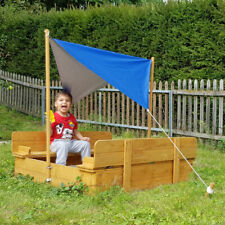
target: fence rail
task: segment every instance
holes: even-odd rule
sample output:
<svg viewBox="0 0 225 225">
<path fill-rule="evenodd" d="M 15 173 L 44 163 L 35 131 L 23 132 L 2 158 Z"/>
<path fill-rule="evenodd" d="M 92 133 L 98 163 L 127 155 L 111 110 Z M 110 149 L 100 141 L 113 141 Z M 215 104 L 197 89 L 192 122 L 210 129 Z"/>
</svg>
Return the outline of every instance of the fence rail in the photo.
<svg viewBox="0 0 225 225">
<path fill-rule="evenodd" d="M 192 136 L 209 139 L 219 140 L 225 138 L 225 115 L 224 117 L 225 108 L 224 97 L 225 99 L 224 80 L 217 81 L 217 80 L 210 81 L 186 80 L 170 83 L 166 82 L 154 82 L 153 103 L 153 115 L 158 121 L 164 129 L 168 131 L 170 135 L 174 134 L 188 136 Z M 117 133 L 126 130 L 130 130 L 137 133 L 140 136 L 146 136 L 147 126 L 147 112 L 145 109 L 108 84 L 107 86 L 87 96 L 73 106 L 72 111 L 80 123 L 88 123 L 98 125 Z M 45 89 L 43 81 L 38 79 L 23 76 L 11 73 L 0 71 L 0 82 L 9 82 L 14 86 L 12 90 L 0 85 L 0 104 L 2 104 L 28 114 L 36 116 L 43 117 L 45 93 Z M 51 108 L 54 109 L 54 103 L 55 95 L 61 87 L 61 83 L 57 81 L 51 81 Z M 157 132 L 160 130 L 154 120 L 152 122 L 152 131 Z"/>
</svg>

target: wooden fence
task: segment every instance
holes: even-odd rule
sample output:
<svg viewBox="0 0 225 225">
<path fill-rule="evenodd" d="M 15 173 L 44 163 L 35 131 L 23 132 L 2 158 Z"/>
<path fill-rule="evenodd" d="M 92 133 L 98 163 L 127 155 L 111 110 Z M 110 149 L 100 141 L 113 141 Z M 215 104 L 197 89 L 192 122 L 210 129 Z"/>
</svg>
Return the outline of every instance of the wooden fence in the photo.
<svg viewBox="0 0 225 225">
<path fill-rule="evenodd" d="M 224 139 L 225 129 L 225 106 L 224 99 L 225 95 L 224 86 L 224 81 L 211 80 L 192 81 L 180 80 L 177 82 L 163 82 L 154 82 L 153 105 L 153 115 L 166 131 L 169 131 L 171 136 L 174 134 L 186 136 L 190 136 L 218 140 Z M 75 115 L 79 122 L 83 122 L 95 124 L 118 133 L 125 130 L 130 130 L 142 136 L 146 136 L 147 126 L 147 111 L 113 87 L 109 85 L 91 94 L 83 99 L 72 107 L 72 111 Z M 44 110 L 45 88 L 42 80 L 32 78 L 6 72 L 0 71 L 0 82 L 8 82 L 8 86 L 12 84 L 13 90 L 0 85 L 0 104 L 2 104 L 28 114 L 41 117 Z M 52 81 L 51 86 L 51 108 L 54 109 L 54 98 L 56 93 L 61 87 L 60 81 Z M 152 119 L 152 130 L 156 132 L 160 130 L 155 121 Z"/>
</svg>

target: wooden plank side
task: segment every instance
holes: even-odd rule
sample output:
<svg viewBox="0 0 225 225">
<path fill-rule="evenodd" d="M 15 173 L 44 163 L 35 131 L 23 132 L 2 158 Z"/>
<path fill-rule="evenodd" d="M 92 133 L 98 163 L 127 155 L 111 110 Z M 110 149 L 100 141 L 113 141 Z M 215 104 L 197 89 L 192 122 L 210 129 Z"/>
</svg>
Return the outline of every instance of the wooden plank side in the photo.
<svg viewBox="0 0 225 225">
<path fill-rule="evenodd" d="M 34 181 L 39 183 L 41 182 L 45 182 L 46 178 L 46 171 L 47 163 L 43 161 L 39 160 L 30 159 L 28 158 L 24 159 L 16 158 L 15 163 L 15 174 L 19 174 L 28 175 L 34 177 Z M 52 177 L 51 185 L 59 187 L 63 182 L 65 185 L 69 185 L 68 184 L 76 181 L 76 177 L 81 176 L 81 171 L 77 168 L 63 166 L 52 163 L 51 166 L 52 166 L 51 173 L 51 179 Z M 89 183 L 87 183 L 87 179 L 85 179 L 85 183 L 89 186 Z"/>
<path fill-rule="evenodd" d="M 45 137 L 45 131 L 16 131 L 12 133 L 12 140 L 15 141 L 23 141 L 24 139 L 25 138 L 30 141 L 36 140 L 41 138 L 41 139 L 45 139 L 46 135 Z"/>
<path fill-rule="evenodd" d="M 37 140 L 35 141 L 25 141 L 22 143 L 26 144 L 24 145 L 31 148 L 31 152 L 35 152 L 46 151 L 46 146 L 44 142 L 41 142 Z M 14 147 L 18 146 L 17 147 L 17 149 L 20 145 L 20 142 L 14 142 Z"/>
<path fill-rule="evenodd" d="M 131 170 L 132 175 L 131 180 L 131 189 L 133 190 L 146 189 L 155 187 L 159 185 L 168 184 L 172 183 L 172 161 L 168 161 L 164 162 L 159 162 L 152 164 L 148 164 L 136 165 L 132 166 L 132 172 Z"/>
<path fill-rule="evenodd" d="M 23 146 L 30 149 L 30 154 L 28 155 L 27 156 L 32 158 L 36 156 L 37 157 L 43 157 L 43 155 L 46 155 L 46 147 L 43 142 L 35 141 L 36 142 L 28 141 L 30 142 L 26 141 L 28 142 L 23 142 L 27 145 Z M 14 154 L 18 154 L 19 153 L 20 155 L 19 149 L 20 149 L 22 145 L 21 146 L 19 142 L 13 142 L 13 145 L 16 150 L 11 152 Z"/>
<path fill-rule="evenodd" d="M 179 138 L 175 138 L 174 141 L 174 145 L 175 143 L 174 147 L 173 151 L 174 151 L 173 168 L 173 183 L 177 183 L 179 181 L 180 165 L 179 153 L 177 149 L 177 148 L 180 149 L 180 140 Z"/>
<path fill-rule="evenodd" d="M 168 138 L 153 138 L 149 139 L 133 139 L 133 149 L 132 160 L 132 164 L 145 163 L 152 162 L 169 160 L 173 160 L 173 147 L 171 143 Z"/>
<path fill-rule="evenodd" d="M 17 132 L 13 132 L 12 135 L 12 152 L 13 152 L 17 151 L 18 147 L 18 146 L 22 145 L 23 146 L 27 146 L 31 147 L 32 151 L 40 151 L 45 150 L 46 137 L 45 132 L 41 131 L 21 131 Z"/>
<path fill-rule="evenodd" d="M 180 140 L 180 149 L 186 158 L 196 158 L 197 152 L 197 138 L 187 137 L 183 137 L 179 138 Z M 182 157 L 180 154 L 179 158 L 181 159 Z"/>
<path fill-rule="evenodd" d="M 189 176 L 192 172 L 192 170 L 190 166 L 189 166 L 185 160 L 180 160 L 180 171 L 179 182 L 182 181 L 187 181 L 189 177 Z M 192 159 L 190 159 L 188 160 L 191 165 L 193 165 L 194 160 Z"/>
<path fill-rule="evenodd" d="M 96 171 L 96 187 L 100 190 L 102 191 L 108 189 L 112 186 L 122 186 L 123 182 L 123 170 L 121 166 L 120 168 L 104 169 Z"/>
<path fill-rule="evenodd" d="M 132 164 L 139 164 L 155 162 L 165 161 L 172 160 L 173 158 L 173 153 L 171 149 L 171 151 L 167 149 L 160 149 L 162 150 L 148 151 L 140 151 L 139 154 L 133 154 Z"/>
<path fill-rule="evenodd" d="M 15 174 L 22 174 L 26 176 L 27 175 L 31 175 L 29 176 L 34 177 L 34 181 L 39 183 L 44 182 L 45 182 L 46 178 L 47 164 L 45 161 L 38 160 L 27 158 L 24 159 L 20 158 L 15 158 L 15 171 L 14 169 Z"/>
<path fill-rule="evenodd" d="M 124 145 L 124 140 L 122 139 L 120 140 L 100 140 L 96 142 L 94 148 L 94 152 L 95 156 L 98 154 L 106 153 L 117 152 L 123 152 L 124 150 L 123 151 Z"/>
<path fill-rule="evenodd" d="M 93 157 L 95 158 L 94 162 L 94 168 L 110 167 L 115 166 L 119 166 L 123 165 L 124 161 L 124 155 L 123 151 L 119 152 L 109 152 L 105 153 L 97 154 Z"/>
<path fill-rule="evenodd" d="M 133 145 L 132 164 L 134 164 L 152 162 L 171 160 L 173 160 L 173 150 L 174 146 L 173 145 L 168 138 L 154 138 L 150 139 L 133 139 Z M 196 138 L 190 138 L 186 137 L 184 138 L 172 138 L 172 140 L 179 139 L 180 141 L 180 149 L 185 156 L 185 157 L 190 158 L 194 158 L 196 157 L 197 147 L 197 142 Z M 179 154 L 178 158 L 182 158 L 183 157 Z"/>
<path fill-rule="evenodd" d="M 82 182 L 84 182 L 85 185 L 88 186 L 88 191 L 90 191 L 90 187 L 92 189 L 96 187 L 96 178 L 95 173 L 86 171 L 81 171 L 80 169 L 79 173 L 80 171 L 80 175 Z"/>
<path fill-rule="evenodd" d="M 124 140 L 100 140 L 95 143 L 94 150 L 94 164 L 93 168 L 97 168 L 113 166 L 123 165 L 124 153 Z"/>
<path fill-rule="evenodd" d="M 131 183 L 131 167 L 132 151 L 132 140 L 126 140 L 124 144 L 124 164 L 123 181 L 123 186 L 124 190 L 128 192 L 130 191 Z"/>
<path fill-rule="evenodd" d="M 133 150 L 132 157 L 132 164 L 146 163 L 150 162 L 163 161 L 173 160 L 173 146 L 169 139 L 165 138 L 156 138 L 152 139 L 132 139 Z M 114 166 L 123 165 L 123 144 L 124 146 L 123 140 L 113 140 L 111 141 L 98 141 L 95 146 L 94 166 L 95 168 L 99 167 Z M 180 145 L 180 149 L 187 158 L 195 158 L 196 156 L 197 143 L 195 138 L 179 138 L 181 143 Z M 180 155 L 177 157 L 182 158 L 182 156 Z"/>
<path fill-rule="evenodd" d="M 171 143 L 171 147 L 166 145 L 170 144 L 170 142 L 168 138 L 149 138 L 151 139 L 145 138 L 139 138 L 135 139 L 132 139 L 133 143 L 133 149 L 134 153 L 136 151 L 154 149 L 164 149 L 166 147 L 170 147 L 168 148 L 173 149 L 172 145 Z"/>
<path fill-rule="evenodd" d="M 53 163 L 51 163 L 52 168 L 51 171 L 51 184 L 55 186 L 59 186 L 63 183 L 65 186 L 69 184 L 74 183 L 76 182 L 76 178 L 81 175 L 81 174 L 78 168 L 74 168 L 74 167 L 60 165 Z"/>
</svg>

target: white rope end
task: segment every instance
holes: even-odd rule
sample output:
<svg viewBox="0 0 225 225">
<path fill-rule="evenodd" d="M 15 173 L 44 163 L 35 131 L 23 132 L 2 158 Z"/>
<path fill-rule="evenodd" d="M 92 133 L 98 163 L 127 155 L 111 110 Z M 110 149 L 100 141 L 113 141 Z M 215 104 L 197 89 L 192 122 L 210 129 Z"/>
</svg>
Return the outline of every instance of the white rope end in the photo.
<svg viewBox="0 0 225 225">
<path fill-rule="evenodd" d="M 207 188 L 207 193 L 209 194 L 213 194 L 213 190 L 209 185 Z"/>
<path fill-rule="evenodd" d="M 51 178 L 47 178 L 46 181 L 47 183 L 51 182 Z"/>
<path fill-rule="evenodd" d="M 208 196 L 213 194 L 214 190 L 213 192 L 213 189 L 215 185 L 215 183 L 210 183 L 210 184 L 207 188 L 206 196 L 208 197 Z"/>
</svg>

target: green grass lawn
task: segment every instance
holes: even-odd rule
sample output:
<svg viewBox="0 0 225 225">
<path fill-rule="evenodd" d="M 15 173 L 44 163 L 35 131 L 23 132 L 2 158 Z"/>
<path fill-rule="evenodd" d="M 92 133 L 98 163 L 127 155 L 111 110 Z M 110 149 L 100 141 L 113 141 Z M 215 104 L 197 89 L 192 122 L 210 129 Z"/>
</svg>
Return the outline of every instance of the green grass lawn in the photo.
<svg viewBox="0 0 225 225">
<path fill-rule="evenodd" d="M 41 118 L 25 115 L 27 114 L 20 113 L 16 111 L 6 107 L 2 105 L 0 105 L 0 141 L 6 141 L 11 139 L 11 135 L 13 131 L 37 131 L 45 130 L 45 126 L 42 126 L 41 122 Z M 85 124 L 79 124 L 79 130 L 86 131 L 91 130 L 93 129 L 91 125 Z"/>
<path fill-rule="evenodd" d="M 14 131 L 21 130 L 25 131 L 26 130 L 43 130 L 44 128 L 45 127 L 41 126 L 41 119 L 36 117 L 28 116 L 25 114 L 19 113 L 4 106 L 0 105 L 0 141 L 5 140 L 10 140 L 11 138 L 11 133 Z"/>
<path fill-rule="evenodd" d="M 11 144 L 2 144 L 0 147 L 0 224 L 57 224 L 92 225 L 90 224 L 103 225 L 107 224 L 136 225 L 152 225 L 150 224 L 161 225 L 173 224 L 182 225 L 225 225 L 225 189 L 224 185 L 225 177 L 225 151 L 215 149 L 211 146 L 199 146 L 198 153 L 194 166 L 206 183 L 215 182 L 215 193 L 209 198 L 205 197 L 206 188 L 193 173 L 188 181 L 173 185 L 163 185 L 151 190 L 137 191 L 129 193 L 125 193 L 122 189 L 115 187 L 108 191 L 98 193 L 94 196 L 90 196 L 86 194 L 78 195 L 77 192 L 70 193 L 62 189 L 52 187 L 47 184 L 37 184 L 33 182 L 31 178 L 21 176 L 17 177 L 13 177 L 14 159 L 11 154 Z M 25 124 L 33 123 L 34 119 L 23 115 Z M 11 121 L 8 117 L 4 120 Z M 10 110 L 7 115 L 11 115 Z M 25 128 L 21 124 L 21 129 Z M 26 130 L 31 125 L 27 125 Z"/>
</svg>

